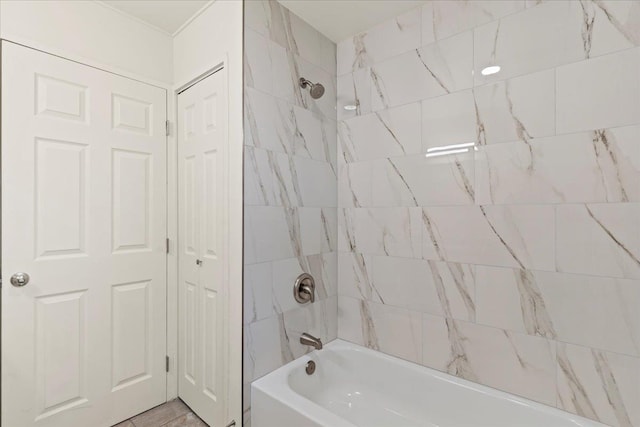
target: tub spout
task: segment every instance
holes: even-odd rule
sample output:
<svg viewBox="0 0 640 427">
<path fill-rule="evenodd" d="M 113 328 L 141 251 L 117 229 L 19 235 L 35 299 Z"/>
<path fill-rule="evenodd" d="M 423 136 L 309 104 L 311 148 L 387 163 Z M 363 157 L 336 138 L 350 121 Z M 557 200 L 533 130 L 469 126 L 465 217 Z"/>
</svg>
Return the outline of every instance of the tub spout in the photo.
<svg viewBox="0 0 640 427">
<path fill-rule="evenodd" d="M 320 339 L 313 336 L 307 333 L 303 333 L 300 338 L 300 343 L 306 345 L 313 346 L 316 350 L 320 350 L 324 347 Z"/>
</svg>

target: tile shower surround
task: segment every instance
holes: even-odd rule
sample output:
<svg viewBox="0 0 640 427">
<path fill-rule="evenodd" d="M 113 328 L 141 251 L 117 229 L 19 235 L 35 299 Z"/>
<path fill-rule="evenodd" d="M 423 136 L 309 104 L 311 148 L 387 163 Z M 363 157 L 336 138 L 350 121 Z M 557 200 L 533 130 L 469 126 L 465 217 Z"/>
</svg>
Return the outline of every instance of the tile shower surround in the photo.
<svg viewBox="0 0 640 427">
<path fill-rule="evenodd" d="M 245 101 L 254 108 L 246 108 L 246 235 L 253 236 L 245 268 L 246 326 L 247 383 L 307 351 L 297 345 L 297 334 L 305 328 L 333 338 L 337 322 L 340 338 L 594 419 L 613 426 L 640 426 L 640 147 L 640 1 L 432 1 L 338 44 L 336 64 L 330 58 L 331 43 L 275 2 L 248 2 L 245 14 L 247 67 Z M 314 255 L 327 288 L 320 303 L 301 308 L 291 301 L 290 281 Z M 330 104 L 316 105 L 295 93 L 291 81 L 297 72 L 326 83 L 337 69 L 337 82 L 321 100 L 337 99 L 337 126 Z M 320 127 L 296 116 L 310 111 L 320 117 Z M 500 73 L 483 77 L 480 71 L 488 65 L 501 65 Z M 332 126 L 338 132 L 337 151 L 332 145 Z M 309 149 L 302 141 L 325 140 Z M 353 113 L 342 109 L 347 103 L 357 106 Z M 451 153 L 439 156 L 447 145 Z"/>
<path fill-rule="evenodd" d="M 640 426 L 640 47 L 640 1 L 561 1 L 543 2 L 513 1 L 432 2 L 338 44 L 338 191 L 339 337 L 368 347 L 617 426 Z M 480 71 L 489 65 L 501 65 L 500 73 L 483 77 Z M 358 107 L 352 113 L 341 108 L 352 103 Z"/>
<path fill-rule="evenodd" d="M 310 350 L 299 343 L 298 338 L 303 332 L 308 332 L 328 342 L 337 337 L 337 147 L 336 96 L 336 45 L 275 1 L 246 1 L 245 9 L 244 131 L 245 135 L 244 244 L 244 426 L 250 425 L 250 382 L 306 353 Z M 295 278 L 304 271 L 312 274 L 316 281 L 316 300 L 315 304 L 299 305 L 293 298 L 292 290 Z M 319 100 L 312 100 L 308 92 L 298 87 L 299 77 L 322 83 L 327 91 Z"/>
</svg>

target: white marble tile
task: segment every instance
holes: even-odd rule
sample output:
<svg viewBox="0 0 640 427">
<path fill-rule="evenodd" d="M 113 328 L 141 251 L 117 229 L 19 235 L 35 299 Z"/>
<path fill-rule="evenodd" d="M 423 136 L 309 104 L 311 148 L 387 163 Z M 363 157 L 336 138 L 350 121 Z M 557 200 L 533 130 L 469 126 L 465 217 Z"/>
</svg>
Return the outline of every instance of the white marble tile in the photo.
<svg viewBox="0 0 640 427">
<path fill-rule="evenodd" d="M 273 164 L 276 199 L 286 206 L 325 207 L 335 207 L 337 203 L 336 175 L 333 170 L 332 164 L 301 157 L 276 154 Z"/>
<path fill-rule="evenodd" d="M 617 42 L 622 46 L 628 45 L 619 37 L 622 36 L 629 43 L 636 46 L 640 46 L 640 3 L 633 0 L 602 0 L 593 4 L 600 9 L 597 16 L 605 25 L 601 25 L 601 30 L 606 30 L 615 34 L 618 38 Z M 598 41 L 601 42 L 608 40 L 613 40 L 613 34 L 608 37 Z M 604 47 L 601 51 L 608 51 Z M 596 49 L 596 54 L 601 53 Z M 603 20 L 608 17 L 607 21 Z"/>
<path fill-rule="evenodd" d="M 583 37 L 585 41 L 585 52 L 589 58 L 640 45 L 640 5 L 637 1 L 629 0 L 602 0 L 600 1 L 590 1 L 572 5 L 573 9 L 583 16 L 582 24 L 590 22 L 589 30 L 585 31 L 583 26 Z"/>
<path fill-rule="evenodd" d="M 555 251 L 554 210 L 553 206 L 535 205 L 515 205 L 513 206 L 476 206 L 430 207 L 423 209 L 423 256 L 428 259 L 434 259 L 476 264 L 530 268 L 550 271 L 555 269 Z"/>
<path fill-rule="evenodd" d="M 421 12 L 419 8 L 415 8 L 381 24 L 347 39 L 339 43 L 337 48 L 338 62 L 338 75 L 350 73 L 362 68 L 419 47 L 421 43 Z"/>
<path fill-rule="evenodd" d="M 420 208 L 350 208 L 339 210 L 339 251 L 351 251 L 371 254 L 419 258 L 421 255 Z"/>
<path fill-rule="evenodd" d="M 474 154 L 472 150 L 468 152 L 430 157 L 420 154 L 411 156 L 397 157 L 371 162 L 372 174 L 372 205 L 379 207 L 408 206 L 461 205 L 474 203 Z"/>
<path fill-rule="evenodd" d="M 269 4 L 269 10 L 268 17 L 270 18 L 268 24 L 270 36 L 271 39 L 295 54 L 299 54 L 297 43 L 293 29 L 292 20 L 296 18 L 296 15 L 292 13 L 289 9 L 274 0 L 266 0 Z"/>
<path fill-rule="evenodd" d="M 372 110 L 371 103 L 371 73 L 370 68 L 364 68 L 351 73 L 345 74 L 337 78 L 337 116 L 338 120 L 342 120 L 361 115 L 369 114 Z M 347 105 L 355 106 L 356 108 L 352 110 L 344 110 Z"/>
<path fill-rule="evenodd" d="M 477 126 L 477 115 L 472 90 L 466 90 L 422 101 L 422 145 L 424 153 L 428 149 L 473 142 L 478 143 L 480 135 Z"/>
<path fill-rule="evenodd" d="M 510 332 L 466 322 L 438 317 L 425 314 L 423 318 L 423 364 L 436 369 L 547 404 L 555 405 L 555 374 L 555 343 L 543 338 Z"/>
<path fill-rule="evenodd" d="M 338 145 L 338 138 L 337 121 L 325 118 L 322 121 L 322 136 L 324 153 L 323 157 L 318 159 L 329 163 L 335 176 L 337 177 L 339 160 L 338 155 L 339 146 Z"/>
<path fill-rule="evenodd" d="M 421 150 L 421 144 L 420 103 L 413 103 L 407 105 L 352 118 L 339 122 L 340 141 L 343 152 L 343 158 L 348 162 L 368 160 L 411 154 L 418 154 Z"/>
<path fill-rule="evenodd" d="M 267 151 L 249 146 L 245 146 L 244 150 L 245 154 L 244 171 L 244 204 L 249 205 L 270 206 L 277 205 L 275 196 L 275 192 L 273 178 L 273 172 L 271 165 L 272 153 Z"/>
<path fill-rule="evenodd" d="M 475 83 L 479 84 L 534 72 L 632 47 L 638 45 L 638 22 L 637 13 L 632 12 L 636 7 L 629 4 L 616 6 L 616 2 L 568 1 L 549 1 L 538 6 L 477 28 L 475 32 Z M 479 72 L 489 65 L 498 65 L 502 68 L 498 74 L 484 76 Z"/>
<path fill-rule="evenodd" d="M 300 344 L 298 338 L 305 331 L 320 337 L 326 344 L 337 337 L 337 298 L 334 296 L 305 306 L 298 306 L 288 311 L 245 326 L 244 377 L 247 383 L 259 378 L 298 357 L 312 350 L 308 347 Z"/>
<path fill-rule="evenodd" d="M 379 351 L 414 362 L 419 363 L 422 357 L 422 330 L 421 317 L 419 313 L 399 308 L 352 298 L 344 296 L 339 299 L 338 312 L 338 334 L 339 338 Z"/>
<path fill-rule="evenodd" d="M 322 226 L 322 217 L 320 208 L 298 208 L 298 212 L 300 224 L 301 240 L 303 255 L 309 255 L 321 253 L 323 233 Z"/>
<path fill-rule="evenodd" d="M 322 246 L 322 222 L 321 209 L 274 207 L 247 206 L 245 213 L 245 262 L 248 264 L 296 257 L 302 269 L 308 268 L 305 256 L 320 253 Z"/>
<path fill-rule="evenodd" d="M 324 300 L 303 306 L 287 312 L 283 314 L 284 325 L 287 335 L 287 345 L 295 359 L 313 350 L 314 349 L 299 342 L 299 337 L 305 332 L 320 338 L 325 344 L 337 338 L 337 297 L 333 296 Z"/>
<path fill-rule="evenodd" d="M 477 112 L 477 128 L 482 130 L 479 143 L 483 145 L 518 140 L 527 141 L 533 138 L 555 135 L 555 73 L 553 69 L 544 71 L 492 84 L 477 87 L 473 90 Z"/>
<path fill-rule="evenodd" d="M 371 182 L 372 178 L 371 171 L 371 162 L 356 162 L 342 165 L 338 183 L 339 203 L 339 207 L 372 207 L 372 189 Z"/>
<path fill-rule="evenodd" d="M 372 260 L 373 264 L 373 276 L 372 289 L 376 290 L 372 295 L 372 301 L 429 314 L 458 318 L 465 320 L 475 320 L 475 305 L 474 301 L 475 289 L 473 273 L 473 268 L 469 265 L 405 258 L 400 258 L 381 256 L 374 256 Z"/>
<path fill-rule="evenodd" d="M 373 285 L 377 292 L 377 296 L 382 304 L 443 316 L 443 310 L 435 287 L 433 282 L 429 265 L 426 261 L 420 259 L 402 258 L 383 256 L 374 256 L 372 260 L 373 264 Z"/>
<path fill-rule="evenodd" d="M 526 8 L 528 8 L 536 6 L 548 1 L 549 0 L 525 0 L 525 4 Z"/>
<path fill-rule="evenodd" d="M 475 27 L 498 19 L 502 17 L 524 9 L 524 0 L 518 0 L 452 1 L 429 1 L 422 8 L 422 44 L 425 45 Z"/>
<path fill-rule="evenodd" d="M 306 60 L 330 73 L 335 75 L 335 43 L 332 42 L 310 25 L 293 13 L 290 13 L 290 24 L 292 39 L 293 43 L 289 43 L 294 53 Z"/>
<path fill-rule="evenodd" d="M 250 324 L 245 326 L 244 331 L 244 379 L 247 383 L 257 379 L 276 369 L 286 363 L 294 359 L 293 354 L 287 345 L 286 335 L 282 315 L 276 315 Z"/>
<path fill-rule="evenodd" d="M 475 300 L 476 296 L 475 272 L 476 266 L 465 264 L 449 262 L 443 262 L 432 260 L 427 260 L 445 317 L 470 321 L 475 321 L 476 317 L 476 304 Z"/>
<path fill-rule="evenodd" d="M 286 126 L 285 132 L 289 136 L 292 153 L 298 156 L 331 163 L 332 167 L 336 164 L 337 160 L 336 155 L 336 141 L 337 137 L 336 122 L 330 119 L 324 118 L 320 115 L 309 110 L 289 104 L 288 109 L 282 106 L 283 116 L 283 121 Z"/>
<path fill-rule="evenodd" d="M 557 133 L 566 133 L 636 124 L 640 121 L 640 49 L 633 49 L 557 68 Z"/>
<path fill-rule="evenodd" d="M 320 58 L 318 63 L 324 70 L 328 72 L 333 76 L 335 76 L 337 72 L 337 47 L 336 43 L 331 40 L 320 33 L 320 49 L 319 58 Z"/>
<path fill-rule="evenodd" d="M 476 202 L 480 204 L 497 203 L 555 203 L 640 201 L 640 126 L 631 126 L 543 138 L 527 141 L 492 145 L 480 148 L 476 155 Z"/>
<path fill-rule="evenodd" d="M 295 157 L 289 155 L 277 153 L 270 154 L 276 202 L 279 205 L 289 207 L 303 206 L 302 194 L 300 188 L 299 179 L 296 166 Z"/>
<path fill-rule="evenodd" d="M 245 144 L 259 148 L 280 152 L 291 152 L 291 138 L 288 122 L 285 120 L 288 114 L 289 108 L 287 104 L 265 93 L 249 88 L 245 88 L 245 126 L 250 137 L 245 139 Z"/>
<path fill-rule="evenodd" d="M 281 313 L 298 308 L 300 305 L 294 298 L 292 290 L 297 277 L 304 272 L 308 272 L 308 265 L 301 265 L 299 258 L 289 258 L 272 262 L 272 278 L 275 309 L 277 313 Z M 306 258 L 303 263 L 306 264 Z"/>
<path fill-rule="evenodd" d="M 248 3 L 245 5 L 244 16 L 244 23 L 245 27 L 254 31 L 264 36 L 269 37 L 269 21 L 270 17 L 269 2 L 265 1 L 253 1 Z"/>
<path fill-rule="evenodd" d="M 245 206 L 244 212 L 245 218 L 244 249 L 245 263 L 249 264 L 294 257 L 294 252 L 291 244 L 286 208 L 278 207 Z"/>
<path fill-rule="evenodd" d="M 640 281 L 550 272 L 531 271 L 516 269 L 476 266 L 476 279 L 477 323 L 562 341 L 640 357 L 640 318 L 635 309 L 640 303 Z"/>
<path fill-rule="evenodd" d="M 258 321 L 266 318 L 275 315 L 273 298 L 272 277 L 272 267 L 270 261 L 265 263 L 244 265 L 244 323 L 246 324 Z"/>
<path fill-rule="evenodd" d="M 621 278 L 640 278 L 640 209 L 640 204 L 635 203 L 596 204 L 558 205 L 557 210 L 557 270 L 563 272 L 578 273 Z"/>
<path fill-rule="evenodd" d="M 291 49 L 291 34 L 290 11 L 275 0 L 266 0 L 261 11 L 262 17 L 262 28 L 266 28 L 266 31 L 270 39 L 281 45 L 283 47 Z"/>
<path fill-rule="evenodd" d="M 338 267 L 337 252 L 331 252 L 307 256 L 308 272 L 314 277 L 316 285 L 317 299 L 323 299 L 337 295 L 338 291 L 337 290 L 338 285 L 337 282 Z"/>
<path fill-rule="evenodd" d="M 321 230 L 320 228 L 321 236 L 321 246 L 320 248 L 322 253 L 334 252 L 337 251 L 337 210 L 335 207 L 321 208 Z"/>
<path fill-rule="evenodd" d="M 594 350 L 588 348 L 559 343 L 557 356 L 558 388 L 557 406 L 563 409 L 617 427 L 630 427 L 640 424 L 640 407 L 637 403 L 640 399 L 640 359 L 621 355 Z"/>
<path fill-rule="evenodd" d="M 584 59 L 583 43 L 580 28 L 570 24 L 579 24 L 580 17 L 572 13 L 571 2 L 553 1 L 474 29 L 474 77 L 476 85 L 509 78 L 555 67 L 564 64 Z M 484 76 L 480 72 L 486 67 L 496 65 L 501 66 L 500 73 Z"/>
<path fill-rule="evenodd" d="M 344 296 L 366 300 L 375 301 L 380 301 L 377 290 L 373 286 L 372 276 L 373 272 L 372 256 L 365 254 L 350 252 L 340 252 L 338 255 L 338 293 L 340 297 Z"/>
<path fill-rule="evenodd" d="M 298 157 L 294 157 L 293 161 L 296 172 L 300 194 L 304 206 L 313 207 L 337 207 L 337 200 L 336 175 L 330 163 L 322 162 Z"/>
<path fill-rule="evenodd" d="M 306 109 L 296 106 L 292 106 L 287 118 L 291 130 L 292 138 L 293 154 L 303 157 L 311 158 L 317 160 L 326 160 L 326 150 L 325 145 L 330 142 L 324 138 L 323 122 L 322 117 Z"/>
<path fill-rule="evenodd" d="M 245 40 L 244 45 L 244 80 L 245 86 L 257 89 L 271 95 L 273 86 L 273 73 L 271 55 L 271 41 L 253 30 L 246 28 L 244 32 L 244 36 Z"/>
<path fill-rule="evenodd" d="M 528 270 L 483 266 L 476 266 L 476 319 L 478 324 L 554 339 L 558 339 L 557 325 L 552 315 L 546 295 L 543 291 L 544 284 L 540 283 L 542 272 L 536 272 Z"/>
<path fill-rule="evenodd" d="M 300 89 L 298 81 L 299 77 L 297 57 L 292 52 L 288 51 L 277 43 L 273 43 L 271 50 L 272 72 L 273 77 L 272 90 L 273 95 L 290 103 L 302 106 L 302 93 Z"/>
<path fill-rule="evenodd" d="M 374 111 L 418 101 L 472 87 L 472 63 L 473 39 L 471 31 L 461 34 L 375 64 L 371 69 L 372 89 L 372 107 Z"/>
</svg>

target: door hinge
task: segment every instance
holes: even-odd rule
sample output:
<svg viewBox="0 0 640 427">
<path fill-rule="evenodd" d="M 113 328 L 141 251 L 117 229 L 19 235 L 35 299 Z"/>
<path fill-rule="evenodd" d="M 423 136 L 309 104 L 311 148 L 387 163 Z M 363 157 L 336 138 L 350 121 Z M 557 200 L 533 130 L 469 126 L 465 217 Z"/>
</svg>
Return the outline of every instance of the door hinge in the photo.
<svg viewBox="0 0 640 427">
<path fill-rule="evenodd" d="M 166 253 L 169 254 L 170 252 L 170 239 L 168 238 L 166 238 Z"/>
<path fill-rule="evenodd" d="M 167 120 L 165 121 L 166 135 L 166 136 L 170 136 L 170 122 L 171 121 Z"/>
<path fill-rule="evenodd" d="M 170 360 L 169 356 L 166 356 L 166 370 L 167 374 L 169 372 L 170 364 Z"/>
<path fill-rule="evenodd" d="M 236 426 L 236 424 L 235 420 L 232 420 L 230 423 L 225 426 L 226 427 L 232 427 Z"/>
</svg>

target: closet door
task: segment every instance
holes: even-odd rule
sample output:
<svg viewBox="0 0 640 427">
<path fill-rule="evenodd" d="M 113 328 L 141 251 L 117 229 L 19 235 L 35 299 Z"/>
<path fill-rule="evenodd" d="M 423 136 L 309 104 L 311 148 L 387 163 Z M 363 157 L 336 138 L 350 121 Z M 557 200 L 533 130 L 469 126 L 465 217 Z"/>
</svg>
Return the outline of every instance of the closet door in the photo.
<svg viewBox="0 0 640 427">
<path fill-rule="evenodd" d="M 208 424 L 215 427 L 222 426 L 225 418 L 225 378 L 229 377 L 226 371 L 225 354 L 228 349 L 226 331 L 225 311 L 227 307 L 226 262 L 225 244 L 228 233 L 225 227 L 226 197 L 226 172 L 227 111 L 224 70 L 220 70 L 178 95 L 179 208 L 179 396 Z"/>
<path fill-rule="evenodd" d="M 166 91 L 152 86 L 14 44 L 2 42 L 2 426 L 29 427 L 109 426 L 166 401 L 166 258 L 165 249 L 166 227 Z"/>
</svg>

